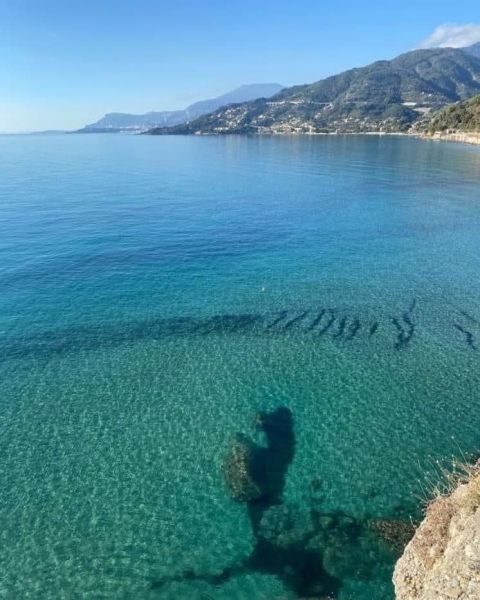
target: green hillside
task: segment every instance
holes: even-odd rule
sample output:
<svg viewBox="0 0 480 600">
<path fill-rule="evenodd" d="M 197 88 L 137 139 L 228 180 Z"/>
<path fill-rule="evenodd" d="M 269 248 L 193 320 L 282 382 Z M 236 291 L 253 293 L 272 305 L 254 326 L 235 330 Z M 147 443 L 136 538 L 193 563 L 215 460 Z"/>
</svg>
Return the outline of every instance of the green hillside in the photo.
<svg viewBox="0 0 480 600">
<path fill-rule="evenodd" d="M 470 99 L 445 108 L 438 112 L 429 123 L 427 129 L 428 133 L 443 132 L 449 130 L 453 130 L 459 132 L 480 132 L 480 94 Z"/>
<path fill-rule="evenodd" d="M 480 60 L 460 50 L 446 49 L 417 50 L 402 55 L 390 61 L 379 61 L 362 68 L 356 68 L 311 84 L 287 88 L 270 98 L 224 107 L 210 114 L 177 127 L 151 130 L 153 134 L 181 134 L 202 133 L 209 134 L 242 133 L 311 133 L 384 131 L 406 131 L 417 121 L 433 110 L 480 93 Z"/>
</svg>

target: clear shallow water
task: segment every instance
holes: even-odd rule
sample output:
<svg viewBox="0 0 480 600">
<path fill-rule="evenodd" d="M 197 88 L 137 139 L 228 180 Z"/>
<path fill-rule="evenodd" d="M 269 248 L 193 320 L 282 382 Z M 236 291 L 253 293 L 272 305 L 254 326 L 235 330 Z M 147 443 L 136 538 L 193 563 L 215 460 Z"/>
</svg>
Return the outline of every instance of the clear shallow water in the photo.
<svg viewBox="0 0 480 600">
<path fill-rule="evenodd" d="M 437 459 L 479 451 L 480 262 L 480 153 L 477 148 L 393 138 L 159 138 L 116 136 L 0 137 L 0 564 L 0 598 L 290 599 L 303 595 L 301 565 L 307 551 L 317 556 L 324 571 L 324 591 L 342 600 L 391 599 L 390 578 L 395 555 L 368 527 L 371 519 L 416 517 Z M 290 564 L 250 560 L 258 544 L 245 506 L 230 500 L 220 469 L 233 432 L 254 436 L 254 413 L 286 405 L 294 417 L 295 453 L 287 473 L 282 505 L 265 514 L 264 531 L 279 529 Z"/>
</svg>

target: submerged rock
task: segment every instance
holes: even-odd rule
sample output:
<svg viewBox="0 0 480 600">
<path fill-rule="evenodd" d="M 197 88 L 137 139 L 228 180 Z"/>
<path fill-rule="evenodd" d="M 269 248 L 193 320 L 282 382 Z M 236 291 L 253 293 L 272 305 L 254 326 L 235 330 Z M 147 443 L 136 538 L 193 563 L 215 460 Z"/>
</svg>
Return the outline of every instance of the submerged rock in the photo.
<svg viewBox="0 0 480 600">
<path fill-rule="evenodd" d="M 397 600 L 480 600 L 480 473 L 477 468 L 472 470 L 468 481 L 457 485 L 449 495 L 440 497 L 431 503 L 427 510 L 425 517 L 395 568 L 394 581 Z"/>
<path fill-rule="evenodd" d="M 232 498 L 238 502 L 251 502 L 259 499 L 268 492 L 265 486 L 265 463 L 264 450 L 243 434 L 239 433 L 233 436 L 230 449 L 224 461 L 223 470 L 228 489 Z"/>
<path fill-rule="evenodd" d="M 248 436 L 238 433 L 233 436 L 230 448 L 224 460 L 223 470 L 227 486 L 233 499 L 239 502 L 251 503 L 259 500 L 268 498 L 271 503 L 279 501 L 284 487 L 287 468 L 293 458 L 295 443 L 293 428 L 293 419 L 291 413 L 287 408 L 282 407 L 270 413 L 262 412 L 256 414 L 255 422 L 258 429 L 262 430 L 265 435 L 267 446 L 261 446 L 252 441 Z M 256 520 L 260 519 L 262 515 L 257 515 Z"/>
<path fill-rule="evenodd" d="M 368 524 L 370 529 L 376 533 L 386 544 L 387 546 L 399 556 L 403 552 L 409 541 L 413 538 L 416 528 L 414 522 L 397 519 L 371 519 Z"/>
<path fill-rule="evenodd" d="M 277 548 L 286 549 L 306 545 L 307 541 L 315 534 L 315 525 L 312 520 L 308 511 L 302 511 L 286 505 L 276 505 L 271 507 L 263 514 L 257 534 Z"/>
</svg>

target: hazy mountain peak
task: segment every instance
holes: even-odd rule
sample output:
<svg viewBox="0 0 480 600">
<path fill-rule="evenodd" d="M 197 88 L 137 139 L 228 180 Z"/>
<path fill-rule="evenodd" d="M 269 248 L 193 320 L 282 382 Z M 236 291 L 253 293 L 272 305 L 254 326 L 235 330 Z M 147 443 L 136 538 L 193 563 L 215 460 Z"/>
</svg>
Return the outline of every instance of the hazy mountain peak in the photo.
<svg viewBox="0 0 480 600">
<path fill-rule="evenodd" d="M 88 133 L 95 132 L 141 131 L 156 127 L 166 127 L 178 125 L 214 111 L 226 105 L 240 103 L 261 98 L 269 98 L 282 90 L 283 86 L 276 83 L 256 83 L 243 85 L 218 97 L 197 102 L 189 106 L 185 110 L 152 112 L 137 115 L 135 114 L 115 112 L 108 113 L 102 118 L 96 122 L 88 125 L 80 131 Z"/>
<path fill-rule="evenodd" d="M 467 53 L 475 57 L 480 59 L 480 42 L 478 42 L 470 46 L 463 48 L 462 50 Z"/>
<path fill-rule="evenodd" d="M 364 67 L 352 69 L 313 83 L 284 89 L 269 101 L 264 98 L 216 110 L 184 125 L 166 129 L 158 128 L 151 133 L 171 133 L 267 133 L 326 133 L 393 132 L 406 131 L 416 122 L 432 111 L 440 108 L 449 103 L 465 99 L 480 92 L 480 60 L 461 50 L 450 48 L 412 50 L 391 60 L 377 61 Z"/>
</svg>

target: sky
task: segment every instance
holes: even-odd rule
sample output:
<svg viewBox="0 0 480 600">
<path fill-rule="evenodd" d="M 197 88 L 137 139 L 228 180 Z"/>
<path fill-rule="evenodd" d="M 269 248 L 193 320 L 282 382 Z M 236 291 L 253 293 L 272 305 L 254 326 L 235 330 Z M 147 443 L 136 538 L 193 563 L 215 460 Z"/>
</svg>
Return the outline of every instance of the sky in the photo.
<svg viewBox="0 0 480 600">
<path fill-rule="evenodd" d="M 480 41 L 480 2 L 476 0 L 405 0 L 401 2 L 364 0 L 243 0 L 239 2 L 219 0 L 0 0 L 0 132 L 54 129 L 74 129 L 95 121 L 108 112 L 142 112 L 183 108 L 194 101 L 217 96 L 243 84 L 273 82 L 289 85 L 312 82 L 355 66 L 360 66 L 416 48 L 448 45 L 459 46 Z"/>
</svg>

